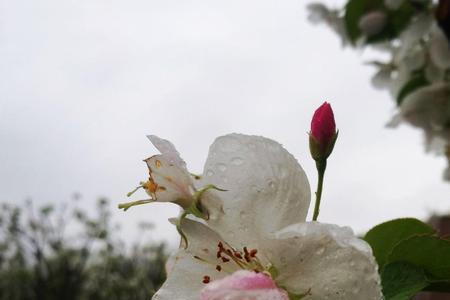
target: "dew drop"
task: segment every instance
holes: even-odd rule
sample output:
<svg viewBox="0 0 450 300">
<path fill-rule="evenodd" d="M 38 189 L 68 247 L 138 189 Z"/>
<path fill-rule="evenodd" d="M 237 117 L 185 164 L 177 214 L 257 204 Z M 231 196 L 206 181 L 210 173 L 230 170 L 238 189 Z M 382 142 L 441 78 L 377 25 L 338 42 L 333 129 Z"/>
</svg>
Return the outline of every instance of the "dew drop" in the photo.
<svg viewBox="0 0 450 300">
<path fill-rule="evenodd" d="M 261 188 L 256 185 L 252 185 L 251 188 L 253 191 L 258 193 L 261 192 Z"/>
<path fill-rule="evenodd" d="M 270 180 L 268 181 L 268 185 L 271 189 L 275 189 L 276 187 L 276 185 L 274 181 Z"/>
<path fill-rule="evenodd" d="M 242 158 L 238 157 L 235 157 L 231 159 L 231 163 L 234 165 L 240 165 L 244 163 L 242 162 L 244 162 Z"/>
<path fill-rule="evenodd" d="M 324 247 L 320 247 L 316 252 L 317 255 L 322 255 L 324 253 L 325 249 Z"/>
<path fill-rule="evenodd" d="M 226 171 L 227 168 L 225 164 L 221 163 L 220 163 L 215 166 L 222 172 Z"/>
<path fill-rule="evenodd" d="M 241 146 L 239 142 L 240 141 L 238 141 L 234 139 L 226 139 L 228 140 L 224 140 L 223 143 L 220 144 L 220 151 L 225 152 L 235 152 L 239 150 Z"/>
<path fill-rule="evenodd" d="M 287 168 L 283 167 L 281 169 L 281 177 L 284 178 L 288 177 L 289 173 L 289 170 Z"/>
<path fill-rule="evenodd" d="M 278 152 L 280 150 L 280 146 L 277 144 L 269 144 L 269 150 L 273 152 Z"/>
<path fill-rule="evenodd" d="M 211 177 L 215 174 L 214 173 L 212 170 L 207 170 L 206 175 L 206 176 Z"/>
</svg>

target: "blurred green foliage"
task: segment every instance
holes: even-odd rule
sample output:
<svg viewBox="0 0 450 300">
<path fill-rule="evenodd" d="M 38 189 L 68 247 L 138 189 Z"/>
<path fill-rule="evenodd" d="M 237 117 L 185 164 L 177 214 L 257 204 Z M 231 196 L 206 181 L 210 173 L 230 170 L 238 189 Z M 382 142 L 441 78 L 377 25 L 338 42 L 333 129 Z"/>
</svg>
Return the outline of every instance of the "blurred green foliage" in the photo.
<svg viewBox="0 0 450 300">
<path fill-rule="evenodd" d="M 97 203 L 95 216 L 91 216 L 84 210 L 78 207 L 77 201 L 66 203 L 57 207 L 51 205 L 35 208 L 30 200 L 23 205 L 2 204 L 0 208 L 0 299 L 16 300 L 35 299 L 44 300 L 127 299 L 150 299 L 153 294 L 165 280 L 166 244 L 145 243 L 141 240 L 128 247 L 116 234 L 119 228 L 112 223 L 108 201 L 101 199 Z M 151 231 L 151 224 L 141 224 L 139 237 L 143 237 Z"/>
</svg>

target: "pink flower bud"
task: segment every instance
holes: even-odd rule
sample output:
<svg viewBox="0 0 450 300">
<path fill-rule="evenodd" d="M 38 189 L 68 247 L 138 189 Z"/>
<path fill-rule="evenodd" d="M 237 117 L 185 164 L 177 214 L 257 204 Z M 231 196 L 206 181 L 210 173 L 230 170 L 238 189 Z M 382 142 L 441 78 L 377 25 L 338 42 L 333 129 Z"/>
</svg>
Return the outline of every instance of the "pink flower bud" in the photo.
<svg viewBox="0 0 450 300">
<path fill-rule="evenodd" d="M 288 294 L 283 290 L 277 288 L 272 278 L 265 274 L 242 270 L 234 273 L 222 279 L 211 282 L 202 290 L 200 300 L 239 300 L 243 299 L 256 300 L 289 300 Z"/>
<path fill-rule="evenodd" d="M 325 101 L 315 112 L 312 119 L 311 123 L 310 140 L 310 149 L 312 156 L 315 160 L 323 160 L 327 158 L 331 153 L 333 149 L 338 133 L 336 130 L 336 125 L 335 123 L 333 111 L 330 104 Z"/>
</svg>

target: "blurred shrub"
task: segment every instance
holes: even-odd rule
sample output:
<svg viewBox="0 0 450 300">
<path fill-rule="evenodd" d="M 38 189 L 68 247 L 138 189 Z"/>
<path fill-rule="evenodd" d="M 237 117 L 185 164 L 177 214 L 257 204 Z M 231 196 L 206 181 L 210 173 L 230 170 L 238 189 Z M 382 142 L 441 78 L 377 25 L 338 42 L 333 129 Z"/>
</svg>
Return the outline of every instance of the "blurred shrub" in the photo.
<svg viewBox="0 0 450 300">
<path fill-rule="evenodd" d="M 76 202 L 63 204 L 57 208 L 51 205 L 34 208 L 31 200 L 21 206 L 2 203 L 0 210 L 0 299 L 16 300 L 31 299 L 49 300 L 120 299 L 150 299 L 153 294 L 165 280 L 164 268 L 166 257 L 165 245 L 152 243 L 145 245 L 140 242 L 128 247 L 116 235 L 119 228 L 111 223 L 111 216 L 108 202 L 101 198 L 97 203 L 95 217 L 90 216 L 85 210 L 78 208 Z M 152 228 L 147 224 L 143 224 L 140 228 L 142 236 Z"/>
</svg>

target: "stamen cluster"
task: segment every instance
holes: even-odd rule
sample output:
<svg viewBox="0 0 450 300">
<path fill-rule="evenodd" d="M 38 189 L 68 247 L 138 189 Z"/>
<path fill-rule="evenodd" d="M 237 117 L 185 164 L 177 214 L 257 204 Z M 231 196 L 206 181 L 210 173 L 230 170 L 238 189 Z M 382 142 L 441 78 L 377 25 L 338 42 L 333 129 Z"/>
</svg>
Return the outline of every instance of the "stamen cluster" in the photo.
<svg viewBox="0 0 450 300">
<path fill-rule="evenodd" d="M 216 266 L 216 271 L 221 272 L 224 267 L 223 264 L 233 263 L 239 267 L 240 269 L 252 271 L 258 273 L 262 272 L 267 273 L 266 270 L 257 256 L 258 250 L 256 249 L 248 249 L 248 247 L 243 247 L 241 251 L 227 245 L 220 241 L 217 245 L 217 251 L 216 256 L 219 262 Z M 210 282 L 210 276 L 205 275 L 202 282 L 206 284 Z M 205 262 L 207 262 L 201 258 L 195 255 L 195 258 Z"/>
</svg>

